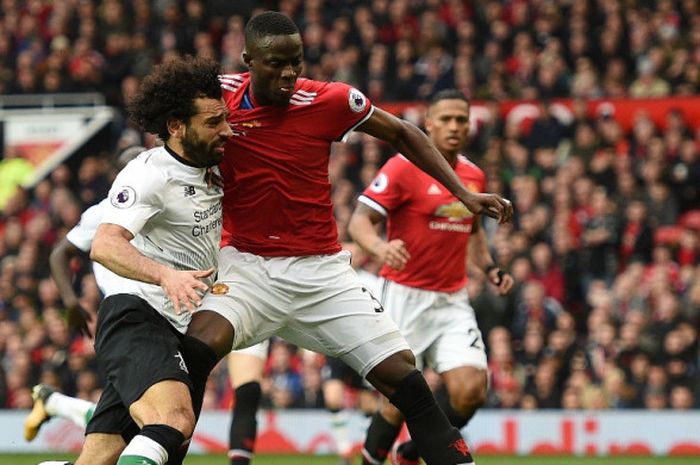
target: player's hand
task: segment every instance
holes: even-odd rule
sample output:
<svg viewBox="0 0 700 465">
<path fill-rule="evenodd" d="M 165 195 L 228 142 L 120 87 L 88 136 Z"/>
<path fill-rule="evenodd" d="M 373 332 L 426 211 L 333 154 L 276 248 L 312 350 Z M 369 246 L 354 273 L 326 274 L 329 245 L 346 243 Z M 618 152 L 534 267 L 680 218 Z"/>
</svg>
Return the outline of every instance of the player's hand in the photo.
<svg viewBox="0 0 700 465">
<path fill-rule="evenodd" d="M 375 254 L 381 263 L 400 271 L 405 267 L 410 257 L 410 255 L 405 246 L 405 243 L 400 239 L 394 239 L 388 242 L 382 240 L 375 249 Z"/>
<path fill-rule="evenodd" d="M 489 281 L 497 287 L 499 295 L 504 295 L 508 294 L 511 290 L 514 284 L 514 280 L 512 276 L 506 272 L 504 272 L 497 267 L 493 267 L 487 274 Z"/>
<path fill-rule="evenodd" d="M 184 306 L 192 314 L 201 303 L 201 297 L 197 291 L 199 290 L 203 293 L 207 291 L 208 287 L 201 279 L 210 276 L 215 272 L 215 268 L 211 268 L 207 270 L 185 271 L 179 271 L 168 268 L 162 276 L 160 284 L 166 294 L 173 304 L 176 314 L 180 315 Z"/>
<path fill-rule="evenodd" d="M 92 334 L 88 326 L 88 323 L 92 322 L 92 315 L 78 302 L 70 306 L 67 306 L 67 320 L 69 328 L 76 330 L 83 336 L 92 337 Z"/>
<path fill-rule="evenodd" d="M 498 220 L 500 224 L 506 223 L 511 220 L 513 213 L 512 203 L 508 200 L 496 194 L 486 193 L 470 193 L 469 197 L 461 199 L 465 206 L 474 214 L 483 214 Z"/>
</svg>

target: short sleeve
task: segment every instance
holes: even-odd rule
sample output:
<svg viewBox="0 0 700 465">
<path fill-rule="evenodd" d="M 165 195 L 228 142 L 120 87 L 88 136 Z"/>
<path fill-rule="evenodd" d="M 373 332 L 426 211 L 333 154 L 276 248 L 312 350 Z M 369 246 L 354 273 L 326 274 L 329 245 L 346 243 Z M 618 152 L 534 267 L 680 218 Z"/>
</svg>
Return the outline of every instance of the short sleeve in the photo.
<svg viewBox="0 0 700 465">
<path fill-rule="evenodd" d="M 384 216 L 387 216 L 388 212 L 397 208 L 408 200 L 410 196 L 411 189 L 405 185 L 405 181 L 411 177 L 406 174 L 407 169 L 410 168 L 410 162 L 399 155 L 391 158 L 380 170 L 372 182 L 364 191 L 359 200 L 361 202 L 376 210 Z"/>
<path fill-rule="evenodd" d="M 116 178 L 110 190 L 107 204 L 101 222 L 119 225 L 131 232 L 134 236 L 139 233 L 148 220 L 163 210 L 162 192 L 166 184 L 165 176 L 151 167 L 146 167 L 138 158 L 122 170 Z"/>
<path fill-rule="evenodd" d="M 103 214 L 110 199 L 104 199 L 99 203 L 87 209 L 81 216 L 79 223 L 66 234 L 66 240 L 82 251 L 86 253 L 90 251 L 97 229 L 102 220 Z"/>
<path fill-rule="evenodd" d="M 330 132 L 330 139 L 337 141 L 344 141 L 350 132 L 363 123 L 370 117 L 374 109 L 369 100 L 362 92 L 344 83 L 336 82 L 328 83 L 323 97 L 325 117 L 323 123 L 327 127 Z"/>
</svg>

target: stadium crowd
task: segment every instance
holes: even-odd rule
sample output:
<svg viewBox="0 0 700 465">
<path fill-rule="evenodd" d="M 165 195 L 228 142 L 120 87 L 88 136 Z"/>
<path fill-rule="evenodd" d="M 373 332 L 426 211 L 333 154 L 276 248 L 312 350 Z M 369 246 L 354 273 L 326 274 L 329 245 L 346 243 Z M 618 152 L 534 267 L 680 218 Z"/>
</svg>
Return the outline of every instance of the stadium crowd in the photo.
<svg viewBox="0 0 700 465">
<path fill-rule="evenodd" d="M 495 258 L 516 278 L 516 291 L 508 298 L 498 298 L 479 270 L 470 270 L 469 294 L 487 344 L 492 381 L 487 407 L 591 409 L 622 408 L 700 408 L 700 210 L 700 128 L 691 128 L 680 111 L 670 111 L 659 126 L 641 108 L 634 117 L 631 131 L 625 131 L 611 112 L 587 114 L 584 100 L 599 97 L 658 97 L 700 94 L 700 5 L 694 0 L 485 1 L 453 0 L 309 0 L 253 1 L 42 0 L 0 0 L 0 94 L 21 94 L 98 91 L 104 94 L 109 104 L 122 109 L 140 80 L 157 63 L 179 53 L 216 57 L 227 72 L 242 71 L 243 24 L 256 9 L 277 9 L 290 15 L 304 32 L 306 74 L 314 78 L 350 82 L 376 102 L 422 101 L 440 89 L 456 87 L 471 99 L 494 102 L 517 98 L 540 102 L 540 115 L 530 127 L 508 124 L 496 110 L 478 130 L 465 153 L 487 173 L 488 191 L 501 193 L 514 201 L 516 215 L 512 226 L 484 220 Z M 1 200 L 0 230 L 0 408 L 30 408 L 32 386 L 40 381 L 69 394 L 96 401 L 101 384 L 90 341 L 70 332 L 48 264 L 50 249 L 79 219 L 81 211 L 105 197 L 114 174 L 109 153 L 85 157 L 76 172 L 62 165 L 31 190 L 18 189 Z M 323 358 L 276 340 L 272 345 L 263 387 L 266 407 L 322 407 Z M 341 241 L 350 242 L 345 228 L 358 194 L 392 153 L 370 137 L 354 135 L 347 144 L 335 144 L 329 165 Z M 87 260 L 73 262 L 83 306 L 95 313 L 101 297 Z M 211 378 L 204 408 L 226 407 L 232 399 L 224 366 L 218 365 Z M 117 123 L 114 151 L 132 144 L 154 145 L 153 139 L 137 132 L 124 118 Z M 573 119 L 565 124 L 553 116 L 551 99 L 574 98 Z M 372 258 L 357 255 L 356 266 L 376 272 Z M 418 107 L 409 106 L 407 115 L 420 124 Z M 14 156 L 4 152 L 0 171 Z"/>
</svg>

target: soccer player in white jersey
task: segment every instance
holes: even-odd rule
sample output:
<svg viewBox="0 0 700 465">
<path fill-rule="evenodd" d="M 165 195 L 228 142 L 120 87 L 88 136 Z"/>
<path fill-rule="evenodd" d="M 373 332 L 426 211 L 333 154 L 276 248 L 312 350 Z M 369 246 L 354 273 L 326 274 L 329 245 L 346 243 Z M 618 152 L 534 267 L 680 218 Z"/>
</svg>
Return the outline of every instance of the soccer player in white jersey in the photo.
<svg viewBox="0 0 700 465">
<path fill-rule="evenodd" d="M 69 326 L 84 335 L 92 336 L 89 326 L 94 322 L 89 312 L 83 308 L 73 288 L 73 273 L 70 267 L 71 259 L 78 256 L 88 256 L 108 198 L 86 209 L 81 216 L 79 223 L 70 230 L 65 237 L 54 246 L 50 256 L 51 275 L 56 283 L 68 316 Z M 51 417 L 65 417 L 84 428 L 94 412 L 95 404 L 86 400 L 74 398 L 55 391 L 48 385 L 38 385 L 33 388 L 34 405 L 24 424 L 24 436 L 27 441 L 32 441 L 36 436 L 42 424 Z M 93 262 L 93 272 L 98 286 L 104 295 L 109 295 L 109 289 L 117 289 L 118 284 L 123 278 L 111 272 L 98 263 Z M 140 153 L 146 151 L 146 147 L 132 146 L 123 150 L 116 159 L 116 167 L 120 170 Z"/>
<path fill-rule="evenodd" d="M 98 362 L 105 371 L 108 381 L 87 429 L 87 437 L 76 465 L 116 464 L 163 465 L 190 438 L 195 424 L 194 385 L 190 377 L 192 373 L 182 354 L 187 352 L 193 357 L 216 357 L 206 346 L 184 335 L 194 310 L 213 281 L 221 229 L 221 188 L 216 181 L 216 166 L 223 156 L 225 143 L 232 133 L 226 121 L 226 112 L 217 78 L 218 66 L 208 59 L 175 59 L 159 66 L 144 80 L 129 107 L 132 119 L 143 129 L 158 135 L 166 144 L 143 153 L 119 173 L 110 191 L 108 204 L 92 245 L 91 258 L 125 278 L 118 294 L 111 289 L 99 309 L 95 345 Z M 134 436 L 124 447 L 125 439 Z"/>
<path fill-rule="evenodd" d="M 300 31 L 287 15 L 268 11 L 252 18 L 246 26 L 244 59 L 250 73 L 222 76 L 222 87 L 234 135 L 227 146 L 227 155 L 220 166 L 225 185 L 222 244 L 218 281 L 206 295 L 187 332 L 223 357 L 233 348 L 246 347 L 276 334 L 299 346 L 341 358 L 398 406 L 428 465 L 470 464 L 474 462 L 462 435 L 453 427 L 438 406 L 398 328 L 363 287 L 351 267 L 349 253 L 341 251 L 332 212 L 328 166 L 331 143 L 356 128 L 394 145 L 454 193 L 471 210 L 509 221 L 513 207 L 498 195 L 469 192 L 428 138 L 419 129 L 371 105 L 365 95 L 345 84 L 298 78 L 303 63 L 303 46 Z M 211 368 L 198 360 L 204 371 Z"/>
<path fill-rule="evenodd" d="M 250 347 L 231 352 L 227 360 L 230 381 L 235 392 L 235 403 L 233 408 L 229 444 L 229 458 L 232 465 L 246 465 L 252 457 L 257 429 L 256 413 L 260 403 L 261 394 L 260 383 L 268 352 L 269 342 L 265 341 Z M 73 274 L 70 268 L 70 259 L 79 255 L 89 256 L 93 241 L 109 199 L 107 198 L 87 209 L 81 216 L 79 223 L 67 233 L 66 237 L 53 247 L 50 259 L 51 271 L 68 314 L 69 325 L 84 335 L 92 336 L 89 326 L 94 322 L 89 312 L 82 307 L 72 284 Z M 52 417 L 64 417 L 85 428 L 91 417 L 97 404 L 56 392 L 48 385 L 41 384 L 33 387 L 34 405 L 24 424 L 25 439 L 30 442 L 36 437 L 42 425 Z M 113 294 L 110 289 L 118 291 L 123 278 L 94 261 L 92 265 L 96 282 L 103 295 Z M 120 171 L 129 161 L 148 149 L 144 147 L 134 146 L 123 150 L 117 158 L 117 167 Z M 169 460 L 172 465 L 178 460 Z"/>
<path fill-rule="evenodd" d="M 386 163 L 360 198 L 349 224 L 349 233 L 358 244 L 384 265 L 380 272 L 378 297 L 387 312 L 398 325 L 417 358 L 425 358 L 430 366 L 443 378 L 449 397 L 440 404 L 452 425 L 461 430 L 485 400 L 487 389 L 487 363 L 484 345 L 466 290 L 467 277 L 466 272 L 467 259 L 484 272 L 502 295 L 508 293 L 513 285 L 512 277 L 498 269 L 490 255 L 485 234 L 478 215 L 473 215 L 445 188 L 402 155 L 398 154 Z M 486 186 L 484 172 L 460 153 L 468 139 L 470 106 L 465 96 L 457 89 L 448 89 L 437 93 L 431 100 L 426 117 L 426 131 L 460 179 L 471 191 L 482 192 Z M 387 403 L 372 419 L 363 451 L 363 465 L 378 465 L 382 463 L 399 433 L 402 420 L 401 412 L 391 404 Z M 394 456 L 394 464 L 418 464 L 418 452 L 412 441 L 403 445 Z M 386 222 L 386 240 L 378 235 L 375 225 Z"/>
</svg>

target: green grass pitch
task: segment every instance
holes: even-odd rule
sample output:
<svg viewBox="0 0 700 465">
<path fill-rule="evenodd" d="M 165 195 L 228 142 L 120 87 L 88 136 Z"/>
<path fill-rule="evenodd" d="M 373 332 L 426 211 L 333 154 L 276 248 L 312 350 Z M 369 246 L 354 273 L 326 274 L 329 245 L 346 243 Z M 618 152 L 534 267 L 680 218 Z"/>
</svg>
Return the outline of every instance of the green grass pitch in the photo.
<svg viewBox="0 0 700 465">
<path fill-rule="evenodd" d="M 577 457 L 524 457 L 502 456 L 483 456 L 477 458 L 477 465 L 692 465 L 697 465 L 700 461 L 700 457 L 607 457 L 603 458 Z M 338 465 L 338 459 L 333 456 L 316 456 L 294 455 L 275 456 L 269 455 L 259 455 L 252 461 L 253 465 Z M 0 454 L 0 465 L 36 465 L 40 462 L 46 460 L 74 459 L 76 455 L 16 454 Z M 192 455 L 185 460 L 185 465 L 228 465 L 228 460 L 222 455 Z M 358 457 L 354 463 L 359 463 Z"/>
</svg>

